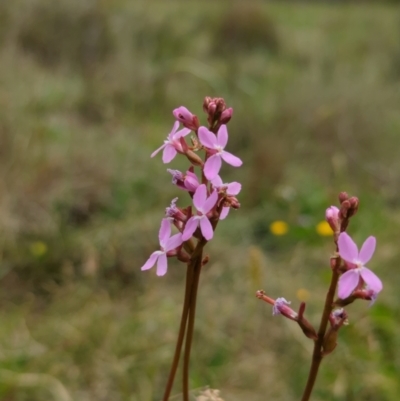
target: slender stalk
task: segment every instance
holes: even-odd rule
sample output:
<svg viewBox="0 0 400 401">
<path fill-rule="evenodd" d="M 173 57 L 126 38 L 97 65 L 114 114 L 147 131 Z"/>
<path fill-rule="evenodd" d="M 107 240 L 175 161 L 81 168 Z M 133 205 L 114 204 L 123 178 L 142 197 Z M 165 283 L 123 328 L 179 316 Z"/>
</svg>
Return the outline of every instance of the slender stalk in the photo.
<svg viewBox="0 0 400 401">
<path fill-rule="evenodd" d="M 194 260 L 193 267 L 194 272 L 193 273 L 192 287 L 190 295 L 189 308 L 188 322 L 185 345 L 184 353 L 183 368 L 183 401 L 189 401 L 189 369 L 190 355 L 194 328 L 196 307 L 197 295 L 198 287 L 202 264 L 202 248 L 199 253 Z"/>
<path fill-rule="evenodd" d="M 319 327 L 318 332 L 318 338 L 314 344 L 314 348 L 312 357 L 312 361 L 306 385 L 301 401 L 307 401 L 309 400 L 315 383 L 319 369 L 323 356 L 322 346 L 328 323 L 330 312 L 331 314 L 337 283 L 338 283 L 339 275 L 335 267 L 332 274 L 330 286 L 326 298 L 324 308 Z M 337 259 L 337 266 L 340 262 L 340 259 Z"/>
<path fill-rule="evenodd" d="M 184 338 L 185 334 L 186 325 L 188 317 L 191 295 L 193 276 L 193 267 L 189 263 L 187 267 L 186 279 L 185 292 L 184 303 L 182 312 L 180 325 L 174 356 L 169 375 L 165 390 L 164 392 L 163 401 L 168 401 L 172 388 L 179 361 Z"/>
</svg>

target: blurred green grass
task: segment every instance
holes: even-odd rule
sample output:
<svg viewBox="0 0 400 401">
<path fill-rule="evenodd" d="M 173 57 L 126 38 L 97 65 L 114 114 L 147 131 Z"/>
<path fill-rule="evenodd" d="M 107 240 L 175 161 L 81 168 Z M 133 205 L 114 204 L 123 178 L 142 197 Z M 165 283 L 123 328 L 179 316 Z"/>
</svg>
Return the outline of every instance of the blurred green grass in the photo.
<svg viewBox="0 0 400 401">
<path fill-rule="evenodd" d="M 157 244 L 158 225 L 165 207 L 176 194 L 161 160 L 148 157 L 169 132 L 173 122 L 171 110 L 182 104 L 200 116 L 203 96 L 223 96 L 235 112 L 230 127 L 230 150 L 244 159 L 244 168 L 222 170 L 225 179 L 242 181 L 241 208 L 220 225 L 215 239 L 208 247 L 211 259 L 202 277 L 190 386 L 219 388 L 224 400 L 298 400 L 305 382 L 311 346 L 290 323 L 271 316 L 270 308 L 256 300 L 253 293 L 263 287 L 272 297 L 283 296 L 298 304 L 297 294 L 309 294 L 308 317 L 316 324 L 329 275 L 328 259 L 332 249 L 329 238 L 320 237 L 314 229 L 339 191 L 346 190 L 361 198 L 360 212 L 349 230 L 360 243 L 367 235 L 377 235 L 378 249 L 371 266 L 383 279 L 385 289 L 372 309 L 361 303 L 350 306 L 350 325 L 342 330 L 338 350 L 323 363 L 314 400 L 397 400 L 399 371 L 398 284 L 400 180 L 399 136 L 400 82 L 400 9 L 391 5 L 310 4 L 210 3 L 101 1 L 97 2 L 22 0 L 0 3 L 0 269 L 1 284 L 0 398 L 8 401 L 41 400 L 159 400 L 171 360 L 183 293 L 183 267 L 173 262 L 163 280 L 138 270 Z M 270 222 L 283 219 L 290 225 L 288 235 L 276 238 L 269 230 Z M 179 160 L 174 166 L 185 168 Z"/>
</svg>

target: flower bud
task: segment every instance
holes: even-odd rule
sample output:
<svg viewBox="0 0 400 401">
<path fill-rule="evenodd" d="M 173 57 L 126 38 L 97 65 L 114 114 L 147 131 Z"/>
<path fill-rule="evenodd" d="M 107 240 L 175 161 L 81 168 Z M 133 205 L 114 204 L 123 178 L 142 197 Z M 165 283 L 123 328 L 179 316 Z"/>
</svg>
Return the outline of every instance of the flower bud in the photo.
<svg viewBox="0 0 400 401">
<path fill-rule="evenodd" d="M 229 122 L 231 118 L 233 113 L 233 109 L 232 108 L 228 108 L 222 112 L 220 119 L 220 124 L 227 124 Z"/>
<path fill-rule="evenodd" d="M 344 200 L 341 204 L 340 212 L 339 217 L 342 218 L 346 219 L 348 216 L 349 209 L 351 208 L 350 202 L 348 200 Z"/>
<path fill-rule="evenodd" d="M 342 309 L 337 309 L 332 312 L 329 317 L 329 321 L 331 325 L 324 338 L 322 346 L 323 350 L 323 355 L 326 355 L 332 352 L 336 348 L 337 342 L 338 330 L 344 325 L 348 324 L 348 316 L 345 310 L 341 308 Z"/>
<path fill-rule="evenodd" d="M 348 195 L 347 192 L 341 192 L 338 197 L 340 203 L 342 203 L 350 197 Z"/>
<path fill-rule="evenodd" d="M 356 197 L 352 197 L 348 200 L 350 204 L 350 208 L 348 213 L 348 217 L 353 216 L 357 213 L 359 205 L 359 199 Z"/>
<path fill-rule="evenodd" d="M 303 301 L 300 305 L 298 315 L 297 322 L 300 327 L 305 335 L 307 337 L 314 340 L 317 340 L 318 336 L 316 331 L 314 327 L 312 325 L 304 316 L 305 309 L 306 305 Z"/>
<path fill-rule="evenodd" d="M 180 107 L 173 110 L 173 114 L 176 119 L 177 120 L 182 123 L 185 127 L 194 131 L 196 131 L 199 127 L 199 122 L 197 116 L 193 115 L 186 107 L 182 106 L 180 106 Z"/>
<path fill-rule="evenodd" d="M 340 230 L 340 225 L 339 212 L 340 212 L 338 208 L 334 206 L 330 206 L 332 207 L 327 208 L 325 214 L 326 221 L 327 221 L 332 230 L 336 233 Z"/>
<path fill-rule="evenodd" d="M 203 164 L 203 162 L 201 158 L 194 152 L 190 150 L 187 150 L 185 154 L 188 159 L 193 165 L 198 166 L 202 166 Z"/>
</svg>

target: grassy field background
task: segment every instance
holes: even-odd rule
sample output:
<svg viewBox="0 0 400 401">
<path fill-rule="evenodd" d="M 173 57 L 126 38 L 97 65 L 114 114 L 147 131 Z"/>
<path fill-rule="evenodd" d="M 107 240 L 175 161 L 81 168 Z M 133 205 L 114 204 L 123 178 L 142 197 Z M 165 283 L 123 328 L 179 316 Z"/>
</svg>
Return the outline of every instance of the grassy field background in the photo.
<svg viewBox="0 0 400 401">
<path fill-rule="evenodd" d="M 330 276 L 329 257 L 333 251 L 332 238 L 317 233 L 316 225 L 323 220 L 326 207 L 337 203 L 337 194 L 343 190 L 360 197 L 360 209 L 349 230 L 359 244 L 369 235 L 377 236 L 378 247 L 370 266 L 382 279 L 385 288 L 373 307 L 361 301 L 349 306 L 350 324 L 341 330 L 338 349 L 323 362 L 313 401 L 397 401 L 400 390 L 399 264 L 400 250 L 400 11 L 396 5 L 300 4 L 294 3 L 140 1 L 17 0 L 0 2 L 0 399 L 6 401 L 159 401 L 172 356 L 183 296 L 184 266 L 174 261 L 163 279 L 139 269 L 157 245 L 157 233 L 164 209 L 178 193 L 159 157 L 151 160 L 149 154 L 160 145 L 173 125 L 172 109 L 183 104 L 202 119 L 202 103 L 204 96 L 222 96 L 235 112 L 229 127 L 229 150 L 244 160 L 242 169 L 223 168 L 225 181 L 242 181 L 241 208 L 219 226 L 215 238 L 207 247 L 211 259 L 202 276 L 191 373 L 191 388 L 217 387 L 225 401 L 299 400 L 308 371 L 312 345 L 291 322 L 271 315 L 271 308 L 255 299 L 255 291 L 262 288 L 272 297 L 284 296 L 295 307 L 306 299 L 308 319 L 317 325 Z M 287 235 L 275 236 L 268 227 L 279 219 L 290 226 Z M 185 168 L 185 162 L 177 160 L 171 168 Z M 173 394 L 180 393 L 179 380 Z"/>
</svg>

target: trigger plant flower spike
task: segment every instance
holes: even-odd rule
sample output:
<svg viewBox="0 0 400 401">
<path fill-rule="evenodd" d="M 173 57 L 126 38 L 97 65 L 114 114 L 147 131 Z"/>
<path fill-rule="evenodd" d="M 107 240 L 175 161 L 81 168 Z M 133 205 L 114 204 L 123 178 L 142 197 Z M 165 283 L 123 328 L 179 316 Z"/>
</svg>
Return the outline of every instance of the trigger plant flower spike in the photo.
<svg viewBox="0 0 400 401">
<path fill-rule="evenodd" d="M 191 130 L 187 128 L 184 128 L 178 131 L 179 125 L 179 121 L 176 121 L 173 126 L 172 130 L 168 135 L 166 140 L 165 140 L 163 145 L 152 153 L 150 157 L 154 157 L 157 154 L 163 149 L 163 154 L 162 159 L 165 164 L 169 163 L 174 159 L 178 152 L 180 153 L 184 153 L 184 150 L 180 141 L 180 138 L 182 138 L 189 134 Z"/>
<path fill-rule="evenodd" d="M 350 264 L 349 269 L 340 277 L 338 285 L 338 294 L 339 298 L 344 299 L 350 296 L 360 283 L 360 278 L 372 290 L 377 294 L 382 290 L 382 281 L 369 269 L 365 265 L 372 257 L 374 253 L 376 245 L 376 239 L 372 236 L 368 237 L 363 244 L 359 253 L 357 246 L 350 236 L 346 232 L 342 232 L 339 236 L 338 243 L 340 257 Z"/>
<path fill-rule="evenodd" d="M 176 234 L 171 237 L 171 224 L 169 218 L 163 218 L 161 224 L 159 232 L 159 236 L 160 250 L 153 252 L 149 258 L 146 262 L 141 268 L 142 271 L 147 270 L 151 268 L 157 263 L 157 269 L 156 274 L 159 276 L 163 276 L 167 271 L 167 259 L 168 253 L 174 254 L 174 250 L 180 246 L 183 242 L 181 233 Z"/>
<path fill-rule="evenodd" d="M 240 167 L 242 163 L 241 159 L 224 150 L 228 141 L 228 133 L 226 125 L 221 125 L 218 131 L 217 136 L 206 128 L 201 126 L 198 131 L 199 139 L 201 143 L 207 150 L 210 155 L 206 161 L 204 167 L 204 174 L 207 179 L 210 180 L 214 179 L 218 174 L 221 168 L 222 162 L 222 158 L 227 163 L 235 167 Z"/>
<path fill-rule="evenodd" d="M 227 107 L 223 98 L 205 97 L 202 110 L 206 113 L 206 127 L 200 127 L 199 118 L 183 106 L 174 109 L 172 113 L 176 121 L 163 145 L 152 153 L 151 158 L 163 150 L 162 161 L 169 164 L 177 155 L 183 155 L 189 165 L 185 170 L 167 169 L 168 173 L 172 175 L 172 184 L 184 191 L 183 196 L 188 197 L 189 203 L 186 207 L 177 207 L 177 198 L 173 199 L 169 207 L 165 208 L 165 217 L 162 221 L 159 236 L 160 249 L 152 253 L 140 270 L 147 270 L 157 265 L 157 276 L 163 276 L 167 271 L 168 257 L 174 257 L 187 267 L 185 291 L 181 317 L 174 355 L 166 384 L 162 401 L 169 401 L 179 363 L 183 361 L 182 390 L 184 401 L 189 401 L 189 366 L 195 319 L 197 296 L 202 268 L 209 260 L 209 256 L 204 254 L 204 247 L 212 238 L 220 220 L 226 217 L 230 208 L 238 209 L 241 205 L 236 197 L 242 186 L 238 183 L 224 184 L 218 175 L 223 160 L 233 166 L 239 167 L 243 163 L 240 159 L 224 150 L 228 140 L 227 124 L 231 119 L 233 110 Z M 172 227 L 179 233 L 171 236 Z M 185 139 L 191 131 L 193 134 L 189 140 Z M 180 123 L 185 127 L 179 130 Z M 185 354 L 181 359 L 181 352 Z"/>
</svg>

